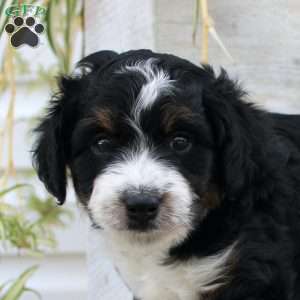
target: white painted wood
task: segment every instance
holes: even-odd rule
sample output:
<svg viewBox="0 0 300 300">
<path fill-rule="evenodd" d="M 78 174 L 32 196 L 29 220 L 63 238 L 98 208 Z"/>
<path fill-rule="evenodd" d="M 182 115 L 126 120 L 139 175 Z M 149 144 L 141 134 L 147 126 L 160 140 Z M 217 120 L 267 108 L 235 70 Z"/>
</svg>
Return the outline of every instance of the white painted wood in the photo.
<svg viewBox="0 0 300 300">
<path fill-rule="evenodd" d="M 292 113 L 300 112 L 300 0 L 262 0 L 258 1 L 244 0 L 209 0 L 210 13 L 214 20 L 217 31 L 236 62 L 230 62 L 211 38 L 209 51 L 210 63 L 218 70 L 220 66 L 224 66 L 228 71 L 231 77 L 238 79 L 249 93 L 249 98 L 263 107 L 273 111 Z M 119 0 L 91 0 L 86 2 L 86 39 L 87 43 L 86 50 L 87 54 L 103 49 L 108 49 L 119 51 L 141 48 L 148 48 L 161 52 L 173 53 L 199 64 L 200 55 L 200 29 L 195 46 L 192 42 L 192 23 L 195 0 L 148 0 L 144 1 L 134 0 L 125 1 Z M 118 292 L 119 283 L 122 291 L 124 287 L 109 266 L 107 258 L 101 251 L 102 245 L 101 232 L 90 234 L 89 259 L 90 299 L 97 300 L 125 299 Z"/>
<path fill-rule="evenodd" d="M 275 2 L 270 0 L 255 1 L 247 0 L 243 1 L 235 0 L 228 1 L 222 0 L 209 0 L 210 13 L 214 20 L 217 31 L 235 60 L 234 64 L 228 60 L 215 41 L 210 38 L 210 63 L 217 67 L 224 66 L 231 76 L 240 80 L 250 95 L 252 101 L 265 105 L 268 109 L 292 113 L 300 109 L 300 3 L 296 0 L 279 0 Z M 174 0 L 170 6 L 167 0 L 156 1 L 155 12 L 157 16 L 155 41 L 156 50 L 163 52 L 170 52 L 187 58 L 198 64 L 200 53 L 199 48 L 201 44 L 200 38 L 201 30 L 199 32 L 195 47 L 192 43 L 192 24 L 194 0 L 188 0 L 184 1 Z"/>
<path fill-rule="evenodd" d="M 95 0 L 85 1 L 86 44 L 86 54 L 104 49 L 111 49 L 117 51 L 125 51 L 129 49 L 148 48 L 154 48 L 154 40 L 153 23 L 154 19 L 153 8 L 153 0 L 125 0 L 103 0 L 99 1 Z"/>
</svg>

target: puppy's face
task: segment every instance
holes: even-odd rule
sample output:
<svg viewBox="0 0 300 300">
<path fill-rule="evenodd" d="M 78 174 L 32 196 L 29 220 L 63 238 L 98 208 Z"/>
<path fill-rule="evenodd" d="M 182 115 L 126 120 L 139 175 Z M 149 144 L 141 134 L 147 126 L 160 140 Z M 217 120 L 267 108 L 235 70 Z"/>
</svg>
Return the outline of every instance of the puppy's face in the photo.
<svg viewBox="0 0 300 300">
<path fill-rule="evenodd" d="M 129 234 L 153 239 L 168 235 L 180 240 L 186 237 L 190 231 L 201 223 L 209 213 L 220 205 L 220 190 L 224 188 L 228 193 L 235 192 L 242 188 L 244 170 L 251 165 L 246 156 L 248 149 L 241 144 L 242 134 L 238 134 L 238 124 L 243 118 L 237 116 L 244 107 L 238 99 L 242 94 L 224 73 L 217 79 L 210 68 L 199 68 L 186 61 L 170 55 L 155 54 L 149 51 L 139 50 L 120 55 L 110 52 L 100 52 L 86 58 L 82 64 L 91 68 L 90 72 L 80 77 L 63 78 L 61 82 L 61 92 L 58 96 L 58 100 L 53 100 L 51 109 L 37 130 L 40 134 L 35 151 L 35 159 L 39 175 L 50 192 L 63 202 L 65 197 L 66 181 L 66 165 L 70 168 L 75 189 L 79 199 L 87 210 L 95 226 L 120 234 Z M 237 119 L 237 126 L 232 126 L 234 117 Z"/>
<path fill-rule="evenodd" d="M 173 232 L 181 233 L 185 236 L 192 226 L 196 216 L 198 221 L 207 214 L 208 204 L 205 195 L 211 178 L 213 161 L 212 148 L 212 136 L 201 105 L 201 91 L 191 91 L 194 83 L 187 84 L 183 74 L 173 74 L 165 67 L 159 65 L 159 60 L 149 58 L 135 62 L 128 62 L 110 72 L 109 82 L 103 83 L 87 101 L 88 105 L 84 109 L 82 116 L 75 126 L 71 139 L 72 157 L 70 166 L 77 193 L 88 209 L 95 224 L 105 229 L 121 231 L 131 231 L 136 234 L 148 232 L 152 235 Z"/>
</svg>

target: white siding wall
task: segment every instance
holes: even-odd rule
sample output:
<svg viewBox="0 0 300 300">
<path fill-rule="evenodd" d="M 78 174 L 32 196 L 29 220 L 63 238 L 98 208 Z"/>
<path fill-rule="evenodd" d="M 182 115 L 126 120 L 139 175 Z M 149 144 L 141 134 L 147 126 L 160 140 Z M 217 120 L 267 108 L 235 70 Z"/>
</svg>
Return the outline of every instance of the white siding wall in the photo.
<svg viewBox="0 0 300 300">
<path fill-rule="evenodd" d="M 86 36 L 86 50 L 87 54 L 101 49 L 111 49 L 117 51 L 125 51 L 130 49 L 149 48 L 153 48 L 155 38 L 153 28 L 154 21 L 153 0 L 125 0 L 102 0 L 100 1 L 94 0 L 85 1 L 86 16 L 85 14 Z"/>
<path fill-rule="evenodd" d="M 247 0 L 240 1 L 236 0 L 209 0 L 210 13 L 215 22 L 215 27 L 234 59 L 234 63 L 230 62 L 220 49 L 214 40 L 210 39 L 210 63 L 216 67 L 221 66 L 225 67 L 233 78 L 238 78 L 249 92 L 252 100 L 263 105 L 272 110 L 283 111 L 291 113 L 300 108 L 300 2 L 296 0 L 280 0 L 276 1 L 268 0 L 255 1 Z M 155 8 L 156 21 L 155 26 L 155 42 L 156 50 L 164 52 L 171 52 L 187 58 L 197 63 L 199 59 L 200 36 L 201 30 L 199 32 L 196 47 L 192 44 L 192 25 L 194 0 L 173 0 L 171 6 L 168 0 L 157 0 Z"/>
</svg>

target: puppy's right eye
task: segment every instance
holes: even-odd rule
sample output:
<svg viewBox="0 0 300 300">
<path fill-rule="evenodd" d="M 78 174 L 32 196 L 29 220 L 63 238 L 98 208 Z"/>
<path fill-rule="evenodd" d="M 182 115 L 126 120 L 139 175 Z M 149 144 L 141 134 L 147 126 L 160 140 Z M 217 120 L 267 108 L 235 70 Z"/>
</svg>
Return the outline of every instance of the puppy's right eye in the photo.
<svg viewBox="0 0 300 300">
<path fill-rule="evenodd" d="M 177 153 L 182 154 L 186 153 L 191 149 L 192 145 L 192 143 L 189 137 L 182 135 L 178 135 L 174 137 L 173 137 L 170 143 L 170 145 L 171 149 L 175 151 Z"/>
<path fill-rule="evenodd" d="M 106 153 L 110 151 L 112 146 L 112 140 L 111 140 L 107 138 L 100 138 L 92 145 L 91 150 L 96 154 L 101 154 Z"/>
</svg>

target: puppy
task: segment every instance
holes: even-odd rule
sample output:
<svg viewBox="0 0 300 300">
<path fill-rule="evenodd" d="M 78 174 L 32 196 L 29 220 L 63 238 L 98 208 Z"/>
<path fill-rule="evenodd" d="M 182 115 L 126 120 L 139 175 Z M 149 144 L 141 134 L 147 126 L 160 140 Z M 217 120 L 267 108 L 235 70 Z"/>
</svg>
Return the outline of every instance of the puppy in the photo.
<svg viewBox="0 0 300 300">
<path fill-rule="evenodd" d="M 236 82 L 231 81 L 223 69 L 217 76 L 209 66 L 198 66 L 172 55 L 154 53 L 148 50 L 138 50 L 119 54 L 109 51 L 100 51 L 85 58 L 78 64 L 81 74 L 63 77 L 59 81 L 59 91 L 51 101 L 49 110 L 36 130 L 38 136 L 34 151 L 34 164 L 40 179 L 61 204 L 65 202 L 67 180 L 66 167 L 70 170 L 74 187 L 79 201 L 86 210 L 93 224 L 105 238 L 113 262 L 123 279 L 138 300 L 300 300 L 300 117 L 278 115 L 265 112 L 244 101 L 245 93 Z"/>
</svg>

